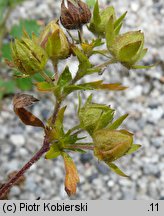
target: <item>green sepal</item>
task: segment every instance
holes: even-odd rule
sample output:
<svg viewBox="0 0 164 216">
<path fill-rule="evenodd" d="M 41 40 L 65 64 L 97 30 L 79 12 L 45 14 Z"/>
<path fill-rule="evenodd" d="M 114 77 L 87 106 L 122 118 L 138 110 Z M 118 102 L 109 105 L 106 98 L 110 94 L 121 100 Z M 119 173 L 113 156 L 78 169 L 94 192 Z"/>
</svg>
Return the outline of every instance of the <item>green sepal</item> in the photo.
<svg viewBox="0 0 164 216">
<path fill-rule="evenodd" d="M 99 5 L 98 0 L 97 0 L 94 6 L 93 15 L 93 22 L 98 24 L 102 21 L 101 20 L 99 9 Z"/>
<path fill-rule="evenodd" d="M 154 65 L 145 65 L 147 66 L 143 65 L 134 65 L 130 68 L 135 69 L 148 69 L 152 68 L 156 66 L 156 64 L 152 64 Z"/>
<path fill-rule="evenodd" d="M 136 42 L 130 43 L 127 45 L 121 48 L 119 52 L 118 56 L 121 62 L 128 61 L 129 61 L 129 56 L 132 60 L 133 56 L 134 58 L 135 56 L 139 50 L 142 43 L 142 41 L 138 41 Z"/>
<path fill-rule="evenodd" d="M 115 30 L 116 29 L 121 25 L 122 27 L 122 23 L 127 13 L 127 11 L 121 15 L 115 22 L 114 25 Z M 118 31 L 118 33 L 119 33 L 119 32 Z"/>
<path fill-rule="evenodd" d="M 132 144 L 132 146 L 126 154 L 129 155 L 137 151 L 141 146 L 140 144 Z"/>
<path fill-rule="evenodd" d="M 120 117 L 107 127 L 108 129 L 113 130 L 117 129 L 128 116 L 128 114 L 126 114 Z"/>
<path fill-rule="evenodd" d="M 121 170 L 118 166 L 113 163 L 106 163 L 110 168 L 112 171 L 119 175 L 123 177 L 130 177 L 127 175 L 122 171 Z"/>
<path fill-rule="evenodd" d="M 112 15 L 109 19 L 109 20 L 106 26 L 106 38 L 107 48 L 110 50 L 111 47 L 115 38 L 114 25 L 114 18 Z"/>
</svg>

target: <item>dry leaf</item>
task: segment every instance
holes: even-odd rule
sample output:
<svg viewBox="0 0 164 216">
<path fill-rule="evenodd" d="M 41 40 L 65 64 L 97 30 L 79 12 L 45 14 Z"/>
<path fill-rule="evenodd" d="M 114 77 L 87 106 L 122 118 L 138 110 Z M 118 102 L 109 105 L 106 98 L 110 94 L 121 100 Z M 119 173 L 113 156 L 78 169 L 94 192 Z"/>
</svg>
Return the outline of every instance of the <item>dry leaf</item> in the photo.
<svg viewBox="0 0 164 216">
<path fill-rule="evenodd" d="M 75 165 L 73 161 L 69 155 L 65 153 L 62 154 L 64 161 L 66 174 L 65 179 L 65 189 L 68 195 L 71 196 L 75 194 L 76 192 L 76 188 L 78 181 L 79 183 L 79 178 L 77 170 Z"/>
<path fill-rule="evenodd" d="M 44 128 L 44 125 L 42 121 L 30 112 L 25 109 L 25 107 L 27 107 L 33 105 L 34 103 L 39 101 L 39 100 L 30 95 L 24 94 L 16 94 L 14 97 L 13 102 L 14 110 L 15 112 L 24 124 L 33 126 L 37 127 L 41 127 Z"/>
<path fill-rule="evenodd" d="M 32 96 L 27 94 L 16 94 L 14 97 L 13 102 L 14 108 L 19 109 L 17 108 L 22 108 L 30 106 L 34 104 L 34 103 L 39 101 L 39 100 Z"/>
</svg>

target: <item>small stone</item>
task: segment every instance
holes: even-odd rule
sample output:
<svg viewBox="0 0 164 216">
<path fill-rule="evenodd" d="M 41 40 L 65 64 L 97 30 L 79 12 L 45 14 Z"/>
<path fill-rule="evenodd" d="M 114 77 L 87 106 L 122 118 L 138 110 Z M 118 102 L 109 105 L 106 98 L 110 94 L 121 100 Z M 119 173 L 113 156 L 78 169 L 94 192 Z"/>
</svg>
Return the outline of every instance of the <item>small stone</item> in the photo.
<svg viewBox="0 0 164 216">
<path fill-rule="evenodd" d="M 19 187 L 17 186 L 13 186 L 10 191 L 10 196 L 15 196 L 20 195 L 21 191 Z"/>
<path fill-rule="evenodd" d="M 109 174 L 109 170 L 108 166 L 102 163 L 97 163 L 96 166 L 99 172 L 103 174 L 103 175 L 108 174 Z"/>
<path fill-rule="evenodd" d="M 131 5 L 132 12 L 133 10 L 134 12 L 138 11 L 139 7 L 139 4 L 136 2 L 132 2 Z"/>
<path fill-rule="evenodd" d="M 80 161 L 84 164 L 89 162 L 93 159 L 93 155 L 91 153 L 87 153 L 85 154 L 81 154 L 80 157 Z"/>
<path fill-rule="evenodd" d="M 25 140 L 23 136 L 20 134 L 12 134 L 10 137 L 10 141 L 15 145 L 18 147 L 20 147 L 24 145 L 25 144 Z"/>
</svg>

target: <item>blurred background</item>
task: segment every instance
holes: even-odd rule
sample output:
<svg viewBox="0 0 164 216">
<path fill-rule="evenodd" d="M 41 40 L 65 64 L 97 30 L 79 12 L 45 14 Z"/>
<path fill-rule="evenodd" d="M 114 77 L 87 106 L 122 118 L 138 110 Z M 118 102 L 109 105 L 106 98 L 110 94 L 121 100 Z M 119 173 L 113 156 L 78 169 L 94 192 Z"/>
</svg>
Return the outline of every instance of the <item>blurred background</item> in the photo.
<svg viewBox="0 0 164 216">
<path fill-rule="evenodd" d="M 131 114 L 124 124 L 124 128 L 126 128 L 135 134 L 135 143 L 142 144 L 142 148 L 137 152 L 131 156 L 127 156 L 117 161 L 117 163 L 130 178 L 125 178 L 118 176 L 114 173 L 104 164 L 97 161 L 93 156 L 91 152 L 81 155 L 77 153 L 72 155 L 80 175 L 80 182 L 78 186 L 77 193 L 72 199 L 93 199 L 136 200 L 164 199 L 164 0 L 116 0 L 110 1 L 104 0 L 100 0 L 101 7 L 104 8 L 108 5 L 113 5 L 118 15 L 128 11 L 123 31 L 141 29 L 145 34 L 145 39 L 146 45 L 149 49 L 148 53 L 144 59 L 143 64 L 152 64 L 159 61 L 159 63 L 156 67 L 146 70 L 128 71 L 119 65 L 115 65 L 107 68 L 103 75 L 104 80 L 112 82 L 122 82 L 122 84 L 129 87 L 125 92 L 96 92 L 93 97 L 95 102 L 109 104 L 117 111 L 115 116 L 127 113 Z M 0 180 L 1 184 L 5 182 L 7 178 L 7 174 L 22 167 L 41 146 L 43 138 L 42 130 L 23 125 L 13 111 L 12 104 L 12 99 L 15 92 L 19 92 L 30 93 L 40 99 L 39 103 L 32 107 L 32 112 L 43 120 L 49 116 L 53 108 L 53 103 L 51 95 L 38 94 L 32 86 L 32 80 L 28 78 L 15 80 L 12 76 L 17 72 L 12 70 L 5 65 L 4 60 L 6 58 L 10 59 L 9 42 L 13 37 L 21 37 L 23 25 L 30 35 L 33 31 L 37 34 L 42 26 L 51 20 L 60 17 L 60 0 L 13 0 L 11 5 L 7 5 L 8 0 L 0 0 L 0 112 Z M 57 200 L 66 199 L 70 199 L 64 191 L 64 167 L 62 158 L 58 158 L 54 160 L 46 160 L 42 157 L 26 174 L 26 181 L 22 187 L 15 186 L 10 190 L 9 199 L 38 199 L 36 198 Z M 77 94 L 71 94 L 65 103 L 68 104 L 65 121 L 65 128 L 67 129 L 76 124 L 78 120 L 76 118 Z M 69 60 L 67 62 L 61 61 L 59 70 L 68 64 L 72 72 L 75 73 L 77 66 L 77 62 Z M 93 62 L 97 63 L 102 61 L 99 56 L 94 56 Z M 83 100 L 92 92 L 88 91 L 82 94 Z M 89 81 L 97 76 L 94 75 L 86 77 Z M 94 0 L 90 0 L 88 4 L 93 5 Z M 37 76 L 32 79 L 38 80 L 42 78 Z M 86 30 L 86 37 L 90 36 Z"/>
</svg>

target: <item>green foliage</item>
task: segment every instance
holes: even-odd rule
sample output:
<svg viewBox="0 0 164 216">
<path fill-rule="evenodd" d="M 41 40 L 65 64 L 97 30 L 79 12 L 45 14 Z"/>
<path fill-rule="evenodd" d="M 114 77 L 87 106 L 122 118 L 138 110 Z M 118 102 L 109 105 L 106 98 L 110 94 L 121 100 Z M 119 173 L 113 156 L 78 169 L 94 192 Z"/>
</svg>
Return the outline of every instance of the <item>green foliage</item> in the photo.
<svg viewBox="0 0 164 216">
<path fill-rule="evenodd" d="M 24 28 L 30 37 L 31 37 L 33 33 L 37 35 L 38 35 L 40 31 L 40 27 L 36 21 L 37 20 L 21 20 L 19 24 L 18 25 L 14 25 L 11 30 L 10 34 L 13 38 L 17 38 L 20 39 L 23 35 L 24 34 L 23 32 Z"/>
<path fill-rule="evenodd" d="M 87 6 L 93 7 L 96 1 L 97 0 L 86 0 L 86 3 L 89 5 Z"/>
</svg>

